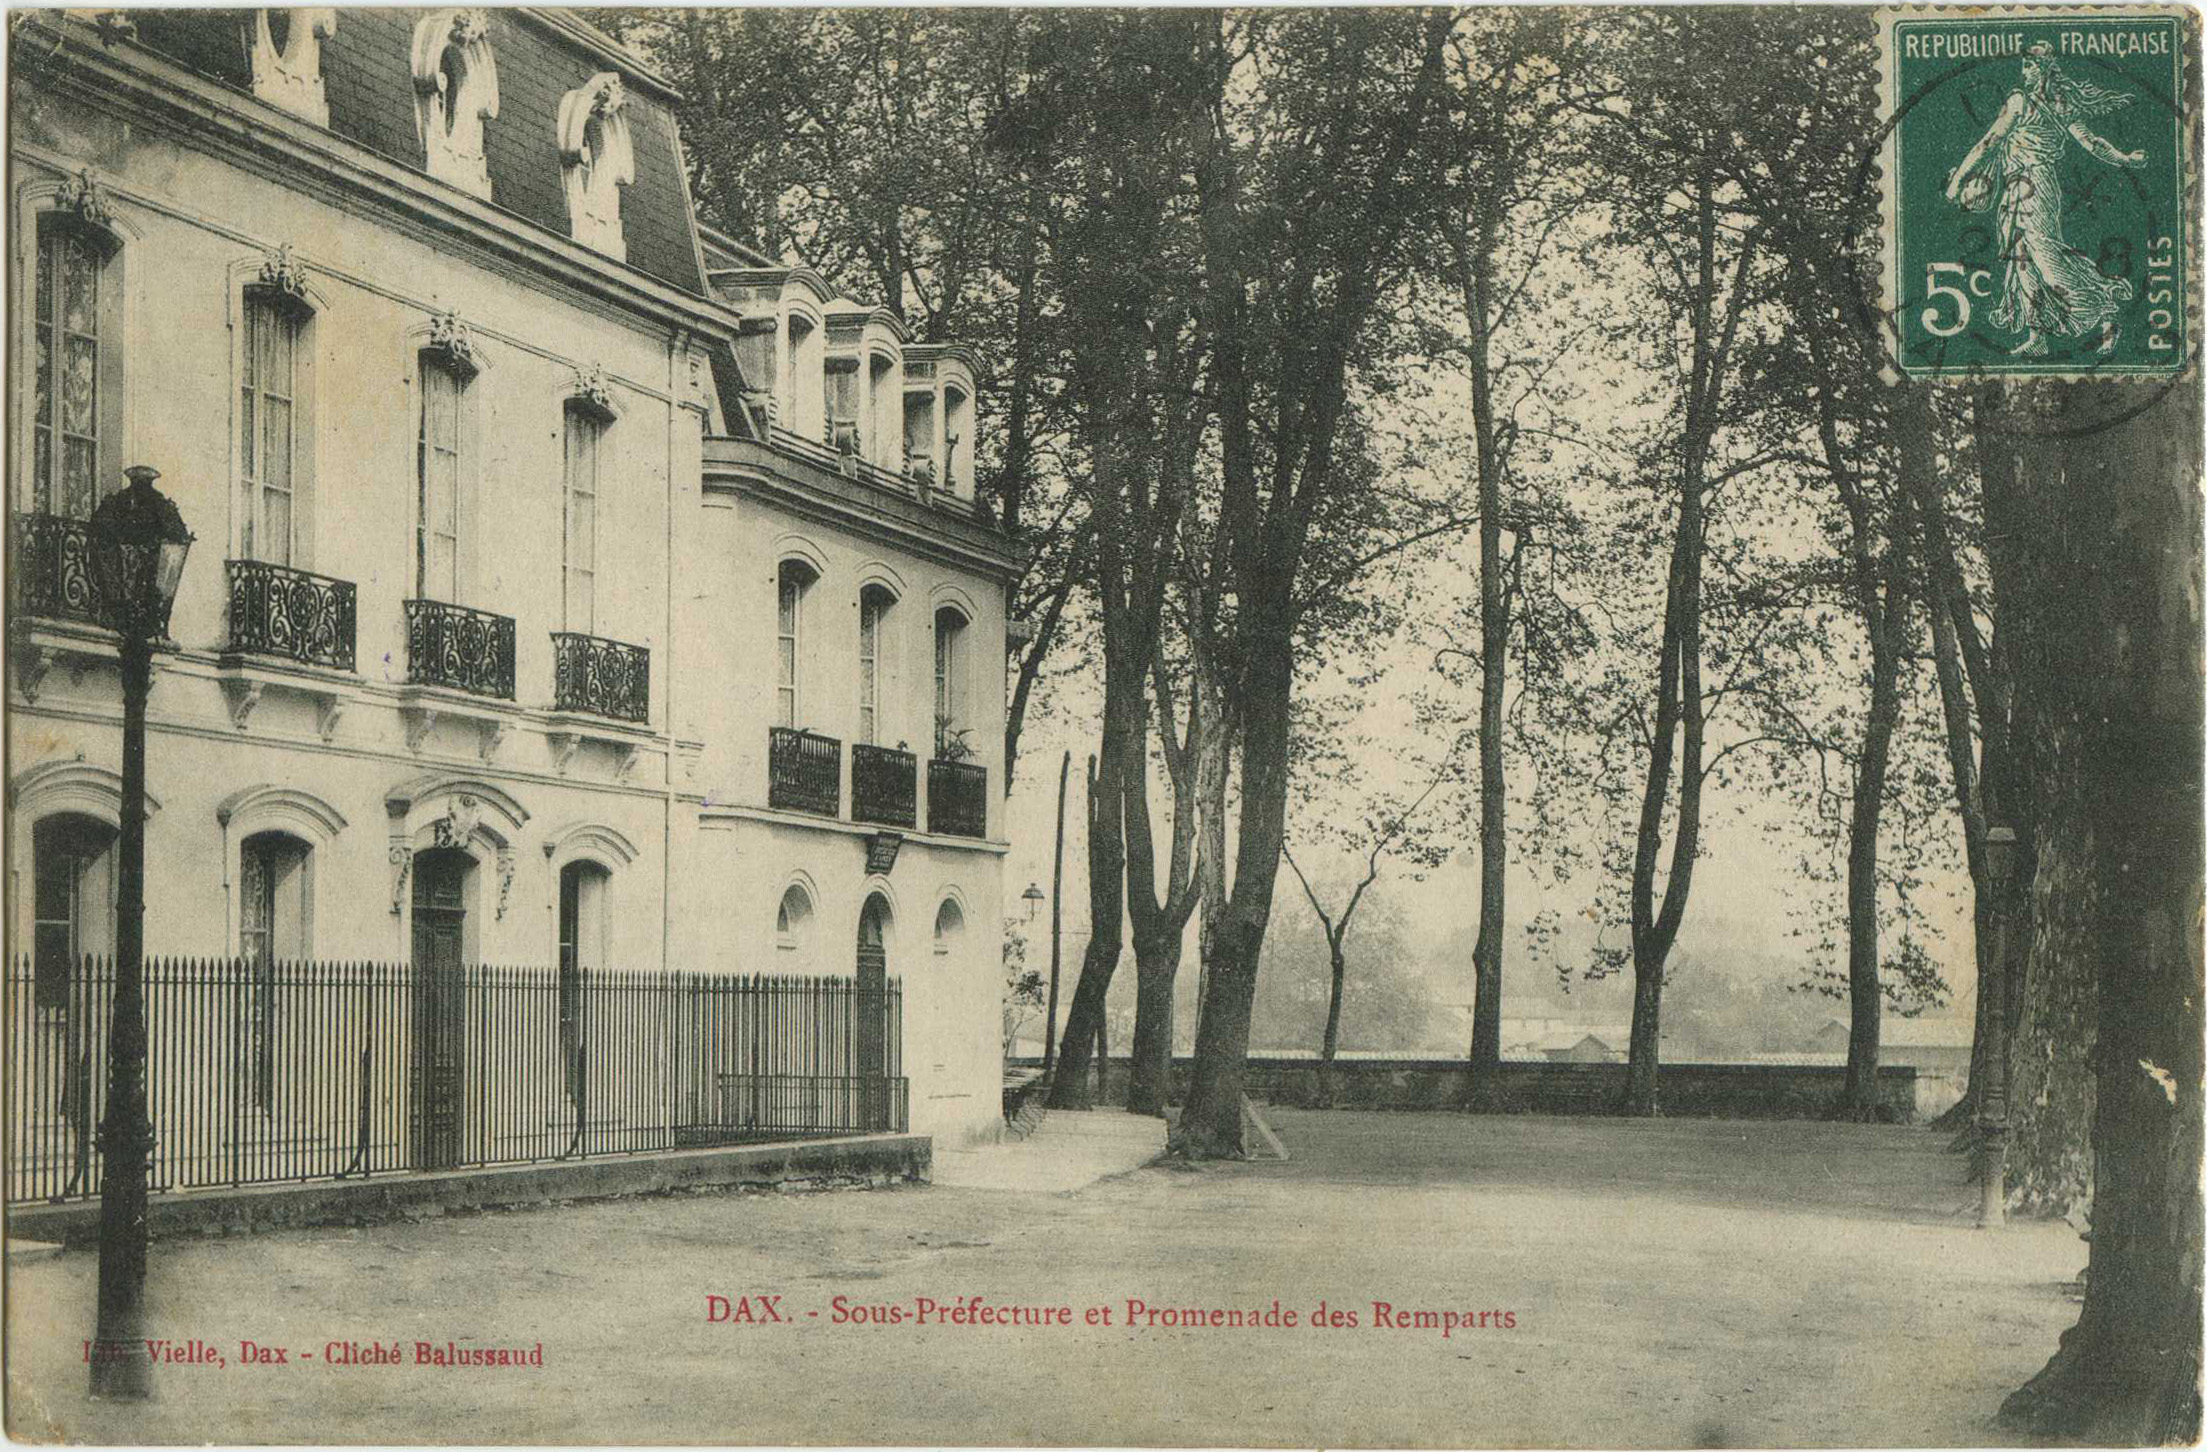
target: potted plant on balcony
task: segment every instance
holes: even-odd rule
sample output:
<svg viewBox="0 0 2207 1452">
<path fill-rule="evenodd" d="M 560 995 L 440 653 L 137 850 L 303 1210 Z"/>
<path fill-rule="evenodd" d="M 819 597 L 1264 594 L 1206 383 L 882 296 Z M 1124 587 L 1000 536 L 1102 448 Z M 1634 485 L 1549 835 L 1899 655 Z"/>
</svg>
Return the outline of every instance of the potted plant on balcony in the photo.
<svg viewBox="0 0 2207 1452">
<path fill-rule="evenodd" d="M 947 762 L 964 762 L 973 760 L 976 754 L 968 739 L 971 729 L 955 726 L 949 716 L 937 715 L 935 735 L 936 741 L 935 760 Z"/>
</svg>

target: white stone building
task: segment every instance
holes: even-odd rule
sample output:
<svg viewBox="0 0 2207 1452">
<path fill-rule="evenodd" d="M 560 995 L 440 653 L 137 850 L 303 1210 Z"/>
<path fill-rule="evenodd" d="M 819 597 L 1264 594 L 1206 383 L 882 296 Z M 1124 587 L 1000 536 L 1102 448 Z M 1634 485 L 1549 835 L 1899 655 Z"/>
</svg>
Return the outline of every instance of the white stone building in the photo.
<svg viewBox="0 0 2207 1452">
<path fill-rule="evenodd" d="M 972 360 L 959 348 L 914 346 L 897 319 L 700 231 L 690 205 L 668 88 L 632 55 L 559 10 L 300 10 L 18 16 L 11 135 L 9 934 L 16 953 L 65 958 L 110 946 L 121 717 L 113 642 L 92 620 L 82 523 L 128 464 L 152 464 L 196 537 L 150 700 L 147 951 L 191 956 L 848 976 L 885 971 L 905 984 L 902 1056 L 913 1129 L 958 1141 L 997 1124 L 1006 543 L 974 496 Z"/>
</svg>

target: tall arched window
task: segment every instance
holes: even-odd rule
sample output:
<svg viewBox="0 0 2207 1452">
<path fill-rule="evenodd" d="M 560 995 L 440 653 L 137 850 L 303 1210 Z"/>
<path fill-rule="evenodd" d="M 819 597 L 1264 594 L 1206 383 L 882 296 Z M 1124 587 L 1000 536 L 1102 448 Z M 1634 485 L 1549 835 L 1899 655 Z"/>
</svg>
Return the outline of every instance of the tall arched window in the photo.
<svg viewBox="0 0 2207 1452">
<path fill-rule="evenodd" d="M 246 1037 L 244 1064 L 249 1102 L 257 1110 L 273 1108 L 276 1088 L 280 990 L 278 964 L 302 960 L 309 955 L 311 848 L 303 841 L 280 832 L 264 832 L 245 839 L 240 853 L 240 950 L 246 966 L 245 1002 L 240 1006 Z"/>
<path fill-rule="evenodd" d="M 956 759 L 968 753 L 962 686 L 965 618 L 956 608 L 946 606 L 937 610 L 935 617 L 935 748 L 937 758 Z"/>
<path fill-rule="evenodd" d="M 948 956 L 954 953 L 961 942 L 965 926 L 962 910 L 955 899 L 945 898 L 939 906 L 934 929 L 934 952 L 939 956 Z"/>
<path fill-rule="evenodd" d="M 778 572 L 777 631 L 777 723 L 786 728 L 797 728 L 801 720 L 801 645 L 805 599 L 815 578 L 814 572 L 800 560 L 783 560 Z"/>
<path fill-rule="evenodd" d="M 31 511 L 87 520 L 100 499 L 120 488 L 122 369 L 120 250 L 112 237 L 71 213 L 55 213 L 40 219 L 34 283 L 34 379 L 30 505 Z"/>
<path fill-rule="evenodd" d="M 778 905 L 776 917 L 776 939 L 778 951 L 795 954 L 802 950 L 813 911 L 813 902 L 803 886 L 794 883 L 786 888 Z"/>
<path fill-rule="evenodd" d="M 469 378 L 444 354 L 425 351 L 420 356 L 421 399 L 418 438 L 417 559 L 417 597 L 460 604 L 460 572 L 463 417 Z"/>
<path fill-rule="evenodd" d="M 565 452 L 563 576 L 563 630 L 594 634 L 595 545 L 601 448 L 606 425 L 604 416 L 577 403 L 565 408 Z"/>
<path fill-rule="evenodd" d="M 313 313 L 303 303 L 276 288 L 256 286 L 245 290 L 239 420 L 240 461 L 245 493 L 243 556 L 287 567 L 310 565 L 311 424 L 306 399 L 312 352 L 306 345 Z"/>
<path fill-rule="evenodd" d="M 861 591 L 859 606 L 859 742 L 879 745 L 882 733 L 880 715 L 882 696 L 882 636 L 885 619 L 895 597 L 878 585 L 870 585 Z"/>
<path fill-rule="evenodd" d="M 808 439 L 822 437 L 825 415 L 824 333 L 814 320 L 800 313 L 792 312 L 788 319 L 789 339 L 788 355 L 790 404 L 785 425 L 790 431 Z"/>
<path fill-rule="evenodd" d="M 60 813 L 40 820 L 33 829 L 34 919 L 34 1004 L 43 1011 L 67 1008 L 75 965 L 85 956 L 113 950 L 112 850 L 116 829 L 90 817 Z"/>
</svg>

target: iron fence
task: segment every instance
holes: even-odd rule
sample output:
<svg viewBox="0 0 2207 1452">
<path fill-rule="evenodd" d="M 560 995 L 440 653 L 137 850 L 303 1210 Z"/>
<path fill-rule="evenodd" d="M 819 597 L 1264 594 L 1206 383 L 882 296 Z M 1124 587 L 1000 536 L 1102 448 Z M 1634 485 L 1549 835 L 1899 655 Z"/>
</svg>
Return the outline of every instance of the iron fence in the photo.
<svg viewBox="0 0 2207 1452">
<path fill-rule="evenodd" d="M 435 972 L 404 964 L 162 959 L 145 965 L 149 1099 L 157 1137 L 150 1183 L 160 1191 L 349 1178 L 904 1129 L 908 1123 L 908 1087 L 901 1075 L 901 986 L 897 981 L 481 966 Z M 80 1200 L 98 1195 L 114 968 L 106 959 L 38 963 L 23 957 L 7 973 L 7 1201 Z"/>
</svg>

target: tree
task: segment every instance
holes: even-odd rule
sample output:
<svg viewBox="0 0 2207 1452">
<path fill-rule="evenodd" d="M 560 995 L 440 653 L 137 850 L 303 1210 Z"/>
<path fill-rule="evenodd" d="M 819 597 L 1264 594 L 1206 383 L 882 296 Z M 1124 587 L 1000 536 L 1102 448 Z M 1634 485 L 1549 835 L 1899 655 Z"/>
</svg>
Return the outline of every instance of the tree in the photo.
<svg viewBox="0 0 2207 1452">
<path fill-rule="evenodd" d="M 1027 966 L 1027 940 L 1019 925 L 1007 918 L 1002 936 L 1002 957 L 1005 974 L 1002 1007 L 1002 1041 L 1005 1058 L 1011 1057 L 1018 1034 L 1043 1006 L 1046 990 L 1045 980 L 1039 971 Z"/>
<path fill-rule="evenodd" d="M 1332 1095 L 1331 1067 L 1339 1047 L 1343 1000 L 1347 976 L 1346 942 L 1367 894 L 1380 876 L 1382 862 L 1390 857 L 1404 857 L 1418 868 L 1416 878 L 1446 859 L 1449 849 L 1420 822 L 1420 813 L 1437 791 L 1451 783 L 1455 775 L 1453 759 L 1443 763 L 1416 797 L 1405 802 L 1383 792 L 1372 801 L 1356 827 L 1347 829 L 1313 825 L 1308 832 L 1319 839 L 1331 838 L 1361 860 L 1362 874 L 1349 886 L 1337 909 L 1329 909 L 1317 886 L 1296 861 L 1288 843 L 1282 843 L 1282 857 L 1295 876 L 1321 926 L 1329 954 L 1330 986 L 1325 1024 L 1320 1046 L 1322 1099 L 1330 1106 Z"/>
<path fill-rule="evenodd" d="M 1425 1046 L 1433 1011 L 1433 993 L 1427 978 L 1414 963 L 1415 928 L 1387 896 L 1384 883 L 1366 897 L 1359 914 L 1358 947 L 1347 966 L 1338 1041 L 1341 1051 L 1399 1053 Z M 1333 997 L 1331 951 L 1319 922 L 1311 913 L 1282 913 L 1267 935 L 1258 989 L 1252 1006 L 1251 1039 L 1255 1052 L 1271 1049 L 1306 1051 L 1322 1035 Z M 1321 875 L 1313 881 L 1321 896 L 1339 898 L 1351 888 L 1346 879 Z"/>
<path fill-rule="evenodd" d="M 1066 386 L 1082 468 L 1071 484 L 1087 503 L 1104 680 L 1095 816 L 1123 853 L 1124 886 L 1091 886 L 1099 919 L 1068 1020 L 1065 1070 L 1052 1089 L 1053 1107 L 1073 1107 L 1080 1097 L 1086 1059 L 1105 1011 L 1122 907 L 1131 915 L 1138 981 L 1134 1090 L 1137 1109 L 1161 1114 L 1165 1068 L 1169 1067 L 1172 985 L 1196 888 L 1193 803 L 1176 801 L 1166 882 L 1160 893 L 1149 799 L 1150 681 L 1157 668 L 1178 529 L 1193 493 L 1207 407 L 1195 380 L 1200 364 L 1181 183 L 1186 164 L 1172 143 L 1192 119 L 1185 30 L 1137 12 L 1052 16 L 1039 31 L 1031 66 L 992 124 L 1000 145 L 1048 196 L 1046 234 L 1063 289 L 1062 328 L 1071 350 Z M 1177 744 L 1169 710 L 1163 723 L 1168 745 Z"/>
<path fill-rule="evenodd" d="M 1215 647 L 1240 723 L 1239 808 L 1231 895 L 1213 933 L 1191 1081 L 1177 1144 L 1190 1157 L 1238 1156 L 1242 1151 L 1242 1073 L 1260 957 L 1284 835 L 1299 623 L 1314 532 L 1370 479 L 1337 455 L 1351 408 L 1350 369 L 1380 294 L 1404 264 L 1409 225 L 1425 191 L 1413 169 L 1419 138 L 1441 97 L 1448 17 L 1440 13 L 1318 10 L 1185 16 L 1208 103 L 1193 140 L 1207 334 L 1217 394 L 1221 481 L 1215 538 L 1234 608 Z"/>
<path fill-rule="evenodd" d="M 2191 1443 L 2200 1437 L 2203 1090 L 2202 835 L 2202 625 L 2201 396 L 2195 377 L 2134 408 L 2125 385 L 2024 384 L 2006 412 L 2014 486 L 1987 494 L 1986 530 L 2016 548 L 2015 569 L 1999 601 L 2020 706 L 2042 745 L 2030 768 L 2039 821 L 2031 978 L 2072 982 L 2097 1011 L 2054 1029 L 2092 1044 L 2094 1189 L 2087 1289 L 2079 1318 L 2044 1369 L 2003 1404 L 2002 1424 L 2035 1437 L 2111 1445 Z"/>
<path fill-rule="evenodd" d="M 1475 1003 L 1469 1074 L 1474 1105 L 1489 1103 L 1500 1063 L 1503 947 L 1506 932 L 1507 802 L 1504 731 L 1513 606 L 1523 593 L 1525 564 L 1537 523 L 1545 534 L 1554 512 L 1541 510 L 1518 470 L 1519 445 L 1530 436 L 1520 413 L 1571 346 L 1567 337 L 1544 348 L 1522 337 L 1520 358 L 1496 358 L 1496 341 L 1551 301 L 1535 283 L 1557 228 L 1579 197 L 1563 194 L 1563 176 L 1585 161 L 1565 140 L 1566 100 L 1583 62 L 1571 41 L 1578 27 L 1550 13 L 1505 9 L 1464 16 L 1452 38 L 1448 61 L 1453 103 L 1438 136 L 1461 159 L 1450 178 L 1450 202 L 1437 215 L 1444 271 L 1462 317 L 1462 338 L 1451 349 L 1469 383 L 1478 529 L 1479 809 L 1480 915 L 1474 953 Z M 1512 538 L 1511 554 L 1502 553 L 1505 532 Z"/>
</svg>

